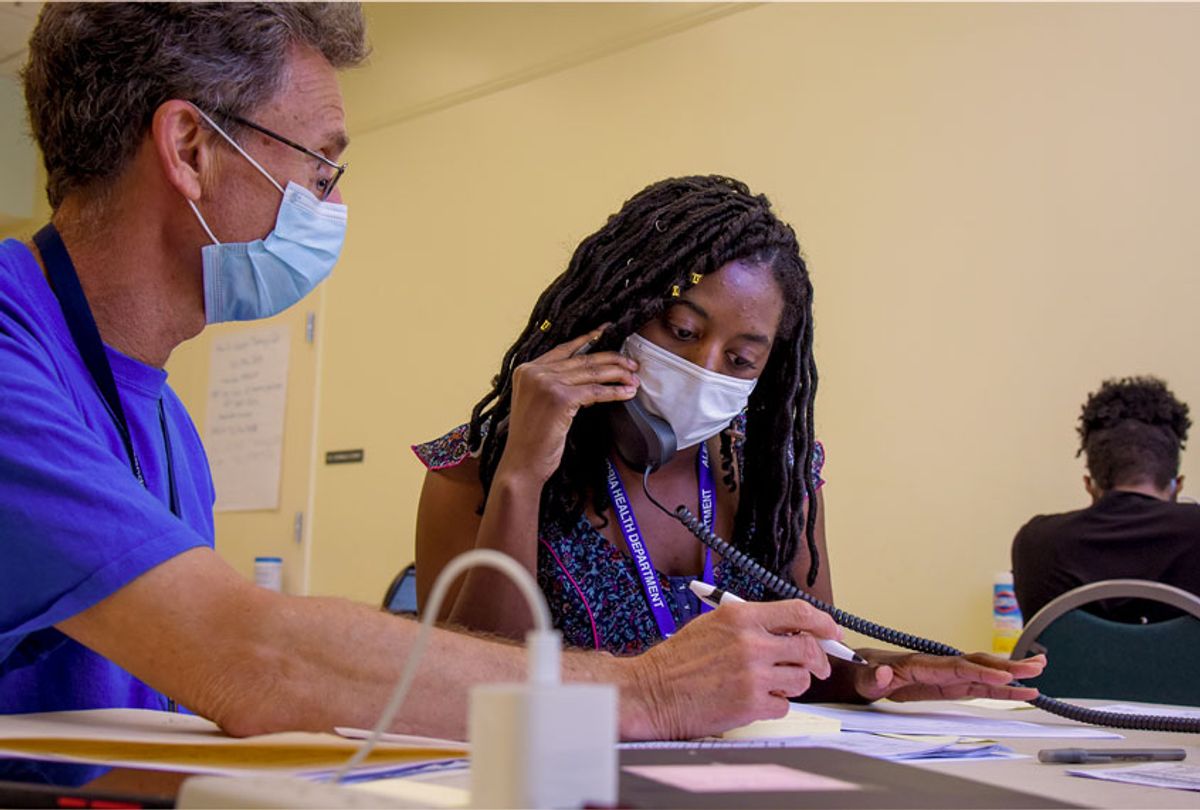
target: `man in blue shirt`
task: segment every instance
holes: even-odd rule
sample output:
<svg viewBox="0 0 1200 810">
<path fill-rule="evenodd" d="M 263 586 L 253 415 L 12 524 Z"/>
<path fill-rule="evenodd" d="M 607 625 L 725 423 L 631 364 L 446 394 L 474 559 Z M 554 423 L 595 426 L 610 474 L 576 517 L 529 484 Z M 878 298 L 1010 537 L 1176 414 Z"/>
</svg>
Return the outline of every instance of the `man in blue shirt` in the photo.
<svg viewBox="0 0 1200 810">
<path fill-rule="evenodd" d="M 336 70 L 360 63 L 366 52 L 361 12 L 351 4 L 46 4 L 32 38 L 24 82 L 31 123 L 45 162 L 53 220 L 29 243 L 0 244 L 0 713 L 118 706 L 165 707 L 169 696 L 235 734 L 370 725 L 377 719 L 417 633 L 416 624 L 346 600 L 286 596 L 255 587 L 213 553 L 212 481 L 199 437 L 161 370 L 174 348 L 213 322 L 268 317 L 295 302 L 330 273 L 341 248 L 347 213 L 336 187 L 347 137 Z M 613 681 L 621 688 L 621 731 L 625 737 L 696 736 L 787 711 L 787 699 L 831 671 L 814 638 L 840 635 L 829 617 L 795 601 L 715 610 L 643 656 L 622 660 L 595 653 L 563 656 L 568 679 Z M 478 682 L 521 678 L 525 654 L 511 645 L 438 630 L 397 727 L 426 734 L 463 736 L 467 689 Z M 1012 678 L 1038 674 L 1034 665 L 932 664 L 873 667 L 871 686 L 899 697 L 967 691 L 1021 697 L 1033 692 L 1004 686 Z"/>
</svg>

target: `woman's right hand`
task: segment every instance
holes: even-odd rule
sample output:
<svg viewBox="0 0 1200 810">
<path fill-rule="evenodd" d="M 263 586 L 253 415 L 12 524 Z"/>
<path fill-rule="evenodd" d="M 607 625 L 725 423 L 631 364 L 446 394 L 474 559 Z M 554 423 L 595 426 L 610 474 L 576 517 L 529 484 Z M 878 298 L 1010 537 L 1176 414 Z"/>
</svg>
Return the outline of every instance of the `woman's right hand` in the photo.
<svg viewBox="0 0 1200 810">
<path fill-rule="evenodd" d="M 614 351 L 576 354 L 600 337 L 605 327 L 600 328 L 554 347 L 537 358 L 515 368 L 513 378 L 513 394 L 508 427 L 508 439 L 497 477 L 508 470 L 533 477 L 544 484 L 559 466 L 570 426 L 580 408 L 597 403 L 629 400 L 635 396 L 640 382 L 636 376 L 637 362 Z"/>
</svg>

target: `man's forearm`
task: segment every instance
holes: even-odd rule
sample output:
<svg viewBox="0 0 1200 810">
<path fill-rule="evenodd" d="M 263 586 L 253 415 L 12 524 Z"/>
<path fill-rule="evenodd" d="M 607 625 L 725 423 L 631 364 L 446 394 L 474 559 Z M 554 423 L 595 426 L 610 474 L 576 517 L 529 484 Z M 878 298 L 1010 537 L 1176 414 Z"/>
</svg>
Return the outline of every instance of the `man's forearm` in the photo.
<svg viewBox="0 0 1200 810">
<path fill-rule="evenodd" d="M 59 624 L 61 630 L 192 710 L 219 723 L 229 733 L 240 736 L 283 730 L 331 730 L 335 725 L 370 726 L 377 721 L 416 642 L 419 624 L 346 599 L 285 596 L 256 587 L 235 573 L 209 549 L 196 549 L 182 554 L 150 570 L 101 602 Z M 467 693 L 476 682 L 520 680 L 526 671 L 523 650 L 510 644 L 434 629 L 411 692 L 398 716 L 395 729 L 428 735 L 462 738 L 465 734 Z"/>
<path fill-rule="evenodd" d="M 336 725 L 373 726 L 384 708 L 415 645 L 421 628 L 417 622 L 383 613 L 342 599 L 289 597 L 287 609 L 274 612 L 275 638 L 289 651 L 285 657 L 268 656 L 257 663 L 268 670 L 246 674 L 249 682 L 273 681 L 271 705 L 250 699 L 238 707 L 239 717 L 227 718 L 224 724 L 243 734 L 300 727 L 327 730 Z M 526 676 L 527 656 L 524 646 L 498 637 L 434 627 L 411 689 L 392 726 L 394 731 L 464 740 L 471 687 L 482 683 L 522 681 Z M 576 682 L 611 683 L 619 689 L 620 731 L 622 738 L 646 739 L 656 736 L 662 724 L 654 686 L 659 683 L 654 660 L 624 659 L 592 651 L 569 651 L 563 658 L 563 679 Z M 272 675 L 273 661 L 283 670 Z"/>
<path fill-rule="evenodd" d="M 294 597 L 290 599 L 289 614 L 277 613 L 279 640 L 288 639 L 287 659 L 279 662 L 288 671 L 279 687 L 278 708 L 263 715 L 255 732 L 301 727 L 329 729 L 336 725 L 372 726 L 376 723 L 396 685 L 421 632 L 421 624 L 342 599 Z M 409 692 L 393 724 L 393 731 L 464 740 L 470 687 L 480 683 L 518 681 L 525 677 L 526 660 L 523 648 L 505 640 L 434 627 L 429 632 L 429 639 Z"/>
<path fill-rule="evenodd" d="M 193 549 L 159 565 L 95 605 L 57 625 L 64 632 L 236 736 L 287 730 L 329 730 L 338 725 L 369 727 L 378 720 L 415 645 L 420 625 L 343 598 L 282 596 L 256 587 L 235 573 L 209 549 Z M 563 657 L 566 680 L 615 683 L 620 692 L 620 733 L 632 739 L 702 736 L 787 711 L 780 694 L 801 694 L 808 686 L 810 670 L 825 669 L 825 659 L 807 633 L 830 637 L 834 628 L 829 618 L 799 602 L 731 606 L 695 619 L 668 640 L 635 657 L 618 658 L 599 652 L 572 652 Z M 522 646 L 492 638 L 435 628 L 410 692 L 392 730 L 460 739 L 465 736 L 469 691 L 476 683 L 521 681 L 526 676 L 526 655 Z"/>
</svg>

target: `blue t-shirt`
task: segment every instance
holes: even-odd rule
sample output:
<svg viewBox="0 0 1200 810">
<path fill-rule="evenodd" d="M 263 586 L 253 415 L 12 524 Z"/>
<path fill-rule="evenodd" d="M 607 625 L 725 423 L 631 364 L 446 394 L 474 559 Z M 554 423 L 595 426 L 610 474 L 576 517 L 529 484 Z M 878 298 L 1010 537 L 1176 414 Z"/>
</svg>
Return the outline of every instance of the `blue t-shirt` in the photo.
<svg viewBox="0 0 1200 810">
<path fill-rule="evenodd" d="M 145 572 L 188 549 L 213 546 L 213 485 L 200 438 L 182 403 L 166 383 L 167 374 L 106 347 L 148 490 L 135 479 L 119 432 L 68 331 L 59 303 L 32 254 L 20 241 L 0 242 L 0 713 L 115 707 L 163 708 L 166 699 L 130 674 L 57 631 L 53 625 L 96 604 Z M 159 400 L 163 402 L 182 520 L 170 512 L 165 443 L 159 413 Z"/>
</svg>

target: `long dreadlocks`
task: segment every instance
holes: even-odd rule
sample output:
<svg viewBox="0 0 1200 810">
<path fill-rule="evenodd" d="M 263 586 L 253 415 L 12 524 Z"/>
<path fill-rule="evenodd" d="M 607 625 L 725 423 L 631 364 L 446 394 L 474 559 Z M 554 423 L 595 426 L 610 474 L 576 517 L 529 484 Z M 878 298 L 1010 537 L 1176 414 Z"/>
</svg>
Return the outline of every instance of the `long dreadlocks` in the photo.
<svg viewBox="0 0 1200 810">
<path fill-rule="evenodd" d="M 775 342 L 748 405 L 744 453 L 743 488 L 734 528 L 734 544 L 776 572 L 785 574 L 804 535 L 811 560 L 806 583 L 814 584 L 820 563 L 814 537 L 816 510 L 812 471 L 814 446 L 813 419 L 817 373 L 813 357 L 812 288 L 794 231 L 775 216 L 765 195 L 753 195 L 741 181 L 719 176 L 693 176 L 656 182 L 630 199 L 602 228 L 579 244 L 566 270 L 541 294 L 520 337 L 506 352 L 490 390 L 473 409 L 467 443 L 479 452 L 480 476 L 485 498 L 505 447 L 507 432 L 486 427 L 503 424 L 510 411 L 515 369 L 561 343 L 611 321 L 595 349 L 616 351 L 630 334 L 665 311 L 673 288 L 683 292 L 697 279 L 735 261 L 771 269 L 785 303 Z M 603 407 L 582 408 L 568 432 L 561 465 L 543 488 L 541 514 L 575 517 L 590 496 L 596 514 L 604 515 L 609 505 L 604 466 L 613 443 Z M 730 442 L 722 440 L 722 455 L 727 455 Z"/>
</svg>

